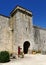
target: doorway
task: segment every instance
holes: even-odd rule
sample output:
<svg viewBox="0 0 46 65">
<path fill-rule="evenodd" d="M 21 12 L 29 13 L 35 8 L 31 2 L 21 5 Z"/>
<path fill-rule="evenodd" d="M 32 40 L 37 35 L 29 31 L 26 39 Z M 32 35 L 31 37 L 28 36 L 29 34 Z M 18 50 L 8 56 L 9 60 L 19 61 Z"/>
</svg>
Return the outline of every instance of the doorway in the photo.
<svg viewBox="0 0 46 65">
<path fill-rule="evenodd" d="M 28 49 L 30 45 L 30 42 L 26 41 L 25 41 L 23 45 L 23 50 L 24 54 L 27 54 L 28 53 Z"/>
</svg>

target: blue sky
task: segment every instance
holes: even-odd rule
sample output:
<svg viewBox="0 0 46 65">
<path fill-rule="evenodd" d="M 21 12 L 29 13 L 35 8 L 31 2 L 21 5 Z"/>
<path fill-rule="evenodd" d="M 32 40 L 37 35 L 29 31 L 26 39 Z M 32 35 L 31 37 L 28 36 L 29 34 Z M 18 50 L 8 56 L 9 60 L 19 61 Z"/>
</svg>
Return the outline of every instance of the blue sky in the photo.
<svg viewBox="0 0 46 65">
<path fill-rule="evenodd" d="M 33 24 L 37 26 L 39 26 L 45 28 L 46 28 L 46 0 L 0 0 L 0 14 L 2 14 L 8 16 L 10 15 L 10 13 L 16 5 L 19 5 L 31 11 L 32 11 L 33 15 Z"/>
</svg>

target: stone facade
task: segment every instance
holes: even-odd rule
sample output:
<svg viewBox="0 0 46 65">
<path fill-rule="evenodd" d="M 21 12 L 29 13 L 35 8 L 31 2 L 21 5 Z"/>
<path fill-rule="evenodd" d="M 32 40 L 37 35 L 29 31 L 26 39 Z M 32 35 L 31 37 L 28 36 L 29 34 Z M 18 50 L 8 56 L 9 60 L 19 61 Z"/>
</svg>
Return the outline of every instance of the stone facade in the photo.
<svg viewBox="0 0 46 65">
<path fill-rule="evenodd" d="M 34 26 L 34 34 L 35 46 L 34 46 L 36 50 L 41 50 L 42 54 L 44 51 L 46 54 L 46 29 L 44 29 Z"/>
<path fill-rule="evenodd" d="M 5 17 L 0 15 L 0 51 L 4 50 L 11 51 L 12 50 L 11 45 L 12 47 L 11 38 L 12 37 L 11 34 L 9 24 L 9 18 Z"/>
<path fill-rule="evenodd" d="M 10 17 L 7 17 L 0 15 L 0 51 L 4 50 L 3 51 L 5 50 L 10 52 L 11 53 L 17 53 L 18 51 L 18 47 L 19 45 L 22 49 L 23 52 L 23 46 L 25 41 L 29 41 L 30 45 L 29 50 L 32 51 L 34 49 L 38 51 L 38 50 L 45 51 L 46 51 L 46 30 L 35 26 L 33 26 L 32 17 L 32 12 L 29 11 L 24 9 L 24 8 L 17 6 L 16 9 L 14 9 L 11 13 Z"/>
</svg>

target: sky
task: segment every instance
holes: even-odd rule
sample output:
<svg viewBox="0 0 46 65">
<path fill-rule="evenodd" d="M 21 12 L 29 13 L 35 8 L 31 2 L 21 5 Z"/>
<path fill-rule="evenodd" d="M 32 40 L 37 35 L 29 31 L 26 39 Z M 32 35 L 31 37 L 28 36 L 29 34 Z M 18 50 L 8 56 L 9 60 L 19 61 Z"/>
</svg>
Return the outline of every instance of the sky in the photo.
<svg viewBox="0 0 46 65">
<path fill-rule="evenodd" d="M 45 28 L 46 28 L 46 0 L 0 0 L 0 14 L 2 14 L 6 16 L 10 16 L 10 13 L 13 9 L 14 8 L 18 5 L 23 7 L 31 11 L 32 11 L 33 17 L 33 24 L 40 27 Z"/>
</svg>

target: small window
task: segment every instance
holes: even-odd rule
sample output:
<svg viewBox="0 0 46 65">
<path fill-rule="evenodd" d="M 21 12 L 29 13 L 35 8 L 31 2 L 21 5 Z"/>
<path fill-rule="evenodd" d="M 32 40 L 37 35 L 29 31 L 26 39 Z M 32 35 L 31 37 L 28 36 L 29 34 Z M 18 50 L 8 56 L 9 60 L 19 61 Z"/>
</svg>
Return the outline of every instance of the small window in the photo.
<svg viewBox="0 0 46 65">
<path fill-rule="evenodd" d="M 27 28 L 26 26 L 26 30 L 27 32 Z"/>
<path fill-rule="evenodd" d="M 45 44 L 45 39 L 44 42 Z"/>
<path fill-rule="evenodd" d="M 12 33 L 14 31 L 12 28 Z"/>
</svg>

